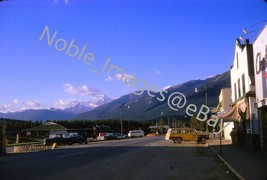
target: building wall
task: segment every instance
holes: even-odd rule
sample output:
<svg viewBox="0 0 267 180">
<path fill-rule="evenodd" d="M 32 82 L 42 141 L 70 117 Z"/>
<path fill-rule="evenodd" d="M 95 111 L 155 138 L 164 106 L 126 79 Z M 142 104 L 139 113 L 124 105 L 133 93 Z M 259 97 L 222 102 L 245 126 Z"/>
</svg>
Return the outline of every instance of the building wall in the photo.
<svg viewBox="0 0 267 180">
<path fill-rule="evenodd" d="M 234 127 L 234 122 L 224 122 L 223 125 L 225 127 L 224 132 L 224 136 L 225 140 L 232 140 L 230 134 L 230 133 Z"/>
<path fill-rule="evenodd" d="M 250 115 L 250 119 L 251 119 L 250 123 L 251 131 L 252 134 L 259 134 L 259 120 L 257 110 L 255 107 L 256 99 L 255 97 L 249 97 L 248 99 L 250 103 L 249 102 L 250 106 L 249 108 Z"/>
<path fill-rule="evenodd" d="M 234 59 L 233 64 L 230 71 L 231 75 L 231 98 L 233 103 L 235 103 L 240 100 L 244 99 L 248 102 L 247 107 L 248 112 L 249 110 L 249 120 L 251 120 L 244 125 L 242 125 L 246 134 L 257 134 L 258 132 L 258 127 L 257 123 L 258 123 L 256 116 L 257 111 L 254 105 L 256 101 L 255 97 L 254 99 L 255 93 L 255 78 L 254 74 L 253 53 L 253 48 L 252 44 L 250 44 L 248 40 L 243 44 L 242 44 L 237 40 L 236 42 Z"/>
<path fill-rule="evenodd" d="M 261 148 L 263 151 L 267 151 L 267 66 L 267 25 L 265 25 L 265 26 L 259 35 L 255 40 L 253 44 L 254 60 L 255 83 L 256 87 L 256 105 L 258 109 L 259 123 L 260 142 Z M 264 62 L 263 58 L 265 58 L 265 63 L 262 62 Z M 260 64 L 262 64 L 262 68 L 261 66 Z"/>
<path fill-rule="evenodd" d="M 219 97 L 219 102 L 221 105 L 219 109 L 218 110 L 220 111 L 221 115 L 226 112 L 230 110 L 231 108 L 230 104 L 232 103 L 231 94 L 231 88 L 225 88 L 221 90 Z M 224 135 L 225 140 L 231 140 L 230 132 L 232 131 L 232 128 L 234 128 L 234 123 L 232 122 L 224 122 L 223 125 L 225 128 L 223 132 L 223 137 Z"/>
<path fill-rule="evenodd" d="M 252 56 L 250 60 L 250 54 L 254 54 L 252 52 L 252 47 L 247 41 L 246 44 L 242 44 L 241 47 L 238 45 L 236 45 L 235 50 L 235 52 L 233 64 L 230 71 L 231 75 L 231 88 L 232 92 L 231 96 L 232 102 L 234 102 L 244 95 L 246 93 L 252 92 L 255 91 L 254 80 L 254 74 L 252 78 L 249 75 L 249 69 L 252 68 L 250 62 L 251 61 L 253 66 L 253 58 Z"/>
<path fill-rule="evenodd" d="M 259 118 L 260 134 L 260 142 L 261 150 L 266 151 L 267 153 L 267 106 L 264 106 L 258 109 Z"/>
<path fill-rule="evenodd" d="M 223 89 L 222 89 L 220 94 L 219 97 L 219 101 L 221 104 L 221 106 L 220 111 L 225 112 L 230 110 L 231 108 L 230 104 L 232 103 L 231 94 L 231 88 L 225 88 Z"/>
<path fill-rule="evenodd" d="M 69 135 L 70 134 L 66 131 L 50 131 L 49 136 L 49 138 L 53 138 L 56 137 L 57 134 L 62 134 L 62 137 L 68 137 Z"/>
<path fill-rule="evenodd" d="M 267 98 L 267 77 L 266 72 L 267 74 L 267 68 L 261 69 L 259 66 L 259 61 L 265 58 L 265 62 L 267 63 L 267 24 L 265 27 L 257 38 L 254 42 L 253 44 L 254 58 L 255 79 L 256 87 L 256 94 L 257 106 L 259 107 L 266 106 L 267 104 L 266 102 Z"/>
</svg>

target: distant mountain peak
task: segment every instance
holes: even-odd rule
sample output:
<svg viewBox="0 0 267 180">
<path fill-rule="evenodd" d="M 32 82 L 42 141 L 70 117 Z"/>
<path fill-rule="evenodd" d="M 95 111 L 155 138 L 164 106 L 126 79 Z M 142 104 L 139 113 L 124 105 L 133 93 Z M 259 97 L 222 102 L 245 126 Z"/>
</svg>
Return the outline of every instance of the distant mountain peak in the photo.
<svg viewBox="0 0 267 180">
<path fill-rule="evenodd" d="M 60 109 L 52 107 L 53 108 L 47 109 L 27 109 L 19 111 L 14 112 L 0 113 L 0 116 L 7 118 L 22 120 L 69 120 L 73 118 L 76 114 L 87 112 L 95 108 L 110 102 L 114 99 L 112 99 L 104 95 L 97 95 L 97 96 L 88 101 L 77 102 L 74 106 L 64 109 Z"/>
<path fill-rule="evenodd" d="M 79 102 L 74 106 L 64 109 L 64 111 L 66 111 L 78 114 L 82 113 L 87 112 L 96 108 L 107 103 L 111 102 L 113 99 L 110 98 L 105 95 L 100 94 L 98 95 L 97 95 L 90 100 L 86 101 Z"/>
<path fill-rule="evenodd" d="M 166 120 L 167 116 L 170 120 L 172 119 L 184 117 L 185 112 L 185 108 L 180 110 L 179 109 L 179 113 L 171 109 L 168 105 L 167 100 L 169 95 L 173 93 L 178 92 L 182 93 L 186 96 L 188 104 L 194 104 L 198 107 L 205 103 L 205 86 L 207 83 L 208 91 L 208 106 L 211 107 L 217 106 L 220 92 L 222 88 L 230 87 L 230 75 L 229 71 L 207 78 L 203 80 L 192 80 L 172 86 L 168 89 L 168 93 L 164 93 L 165 95 L 165 101 L 160 101 L 156 98 L 150 97 L 145 90 L 140 96 L 133 93 L 126 94 L 117 99 L 113 101 L 88 112 L 79 114 L 75 119 L 84 120 L 90 120 L 113 119 L 119 119 L 121 114 L 124 120 L 133 120 L 142 121 L 155 119 L 160 116 L 160 113 L 163 112 Z M 195 92 L 196 87 L 199 91 Z M 130 108 L 126 108 L 129 104 Z"/>
</svg>

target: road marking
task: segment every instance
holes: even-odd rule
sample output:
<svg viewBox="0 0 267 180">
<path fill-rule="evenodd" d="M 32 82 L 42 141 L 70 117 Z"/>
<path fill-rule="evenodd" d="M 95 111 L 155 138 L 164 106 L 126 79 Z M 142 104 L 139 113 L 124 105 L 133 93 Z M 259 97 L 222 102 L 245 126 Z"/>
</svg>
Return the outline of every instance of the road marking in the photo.
<svg viewBox="0 0 267 180">
<path fill-rule="evenodd" d="M 73 153 L 64 155 L 58 156 L 59 158 L 71 156 L 81 154 L 85 153 L 83 152 L 76 152 L 78 153 Z"/>
</svg>

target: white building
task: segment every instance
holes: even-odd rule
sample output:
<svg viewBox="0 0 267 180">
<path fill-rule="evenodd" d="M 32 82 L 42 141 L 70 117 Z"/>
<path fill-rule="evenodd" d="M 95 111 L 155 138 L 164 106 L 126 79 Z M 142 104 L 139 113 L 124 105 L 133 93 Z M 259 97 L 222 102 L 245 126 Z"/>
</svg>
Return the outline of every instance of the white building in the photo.
<svg viewBox="0 0 267 180">
<path fill-rule="evenodd" d="M 260 140 L 261 150 L 266 151 L 267 151 L 267 24 L 266 24 L 258 36 L 255 40 L 253 44 L 254 60 L 255 83 L 256 85 L 256 106 L 258 111 L 259 123 Z"/>
<path fill-rule="evenodd" d="M 258 123 L 256 115 L 257 111 L 254 105 L 256 101 L 255 94 L 255 81 L 254 74 L 253 53 L 253 49 L 252 44 L 250 44 L 248 39 L 244 44 L 237 39 L 236 41 L 234 58 L 233 63 L 230 70 L 231 76 L 231 92 L 232 108 L 228 114 L 231 114 L 231 117 L 234 117 L 233 120 L 235 123 L 235 129 L 241 134 L 240 138 L 243 143 L 252 145 L 252 137 L 254 140 L 254 136 L 258 136 L 259 133 L 258 128 Z"/>
<path fill-rule="evenodd" d="M 231 106 L 230 106 L 232 102 L 231 99 L 231 88 L 222 88 L 219 97 L 219 103 L 217 107 L 218 114 L 220 117 L 228 112 L 231 108 Z M 223 130 L 223 135 L 226 141 L 227 140 L 231 140 L 230 132 L 232 131 L 232 128 L 234 128 L 234 120 L 230 119 L 229 121 L 225 120 L 223 123 L 223 127 L 225 127 L 224 132 Z"/>
</svg>

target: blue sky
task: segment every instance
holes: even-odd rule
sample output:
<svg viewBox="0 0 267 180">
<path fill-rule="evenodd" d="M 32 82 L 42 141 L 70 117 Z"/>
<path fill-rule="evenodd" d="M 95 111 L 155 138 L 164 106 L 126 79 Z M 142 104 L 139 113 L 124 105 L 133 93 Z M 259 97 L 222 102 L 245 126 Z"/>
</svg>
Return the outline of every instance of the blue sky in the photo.
<svg viewBox="0 0 267 180">
<path fill-rule="evenodd" d="M 184 0 L 168 1 L 158 0 L 124 1 L 90 0 L 86 1 L 72 0 L 42 0 L 36 1 L 11 0 L 0 3 L 1 23 L 0 34 L 1 73 L 0 80 L 0 112 L 15 111 L 30 108 L 65 108 L 78 101 L 86 101 L 99 94 L 104 94 L 112 98 L 116 98 L 136 90 L 135 86 L 130 86 L 118 80 L 120 76 L 115 77 L 110 74 L 101 71 L 108 58 L 110 63 L 124 69 L 128 77 L 133 77 L 141 82 L 146 81 L 148 85 L 158 86 L 158 90 L 194 79 L 203 79 L 227 71 L 232 64 L 233 59 L 235 39 L 243 34 L 241 29 L 267 19 L 267 4 L 262 0 L 220 0 L 216 1 L 210 0 Z M 78 56 L 71 57 L 66 54 L 67 48 L 73 39 L 80 51 L 86 45 L 85 53 L 89 53 L 94 56 L 89 65 L 84 63 L 82 59 L 78 61 Z M 45 27 L 48 27 L 51 37 L 57 30 L 57 36 L 50 47 L 46 36 L 40 41 L 39 40 Z M 60 51 L 54 46 L 57 39 L 62 39 L 67 43 L 65 50 Z M 60 41 L 57 46 L 64 46 Z M 92 69 L 98 71 L 97 75 Z"/>
</svg>

